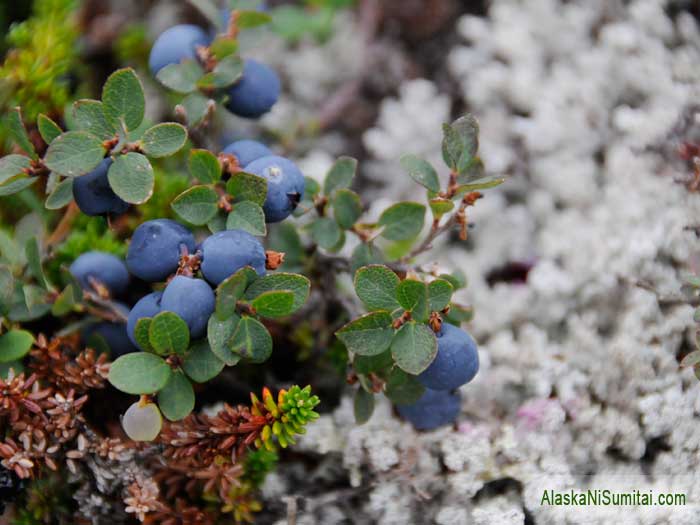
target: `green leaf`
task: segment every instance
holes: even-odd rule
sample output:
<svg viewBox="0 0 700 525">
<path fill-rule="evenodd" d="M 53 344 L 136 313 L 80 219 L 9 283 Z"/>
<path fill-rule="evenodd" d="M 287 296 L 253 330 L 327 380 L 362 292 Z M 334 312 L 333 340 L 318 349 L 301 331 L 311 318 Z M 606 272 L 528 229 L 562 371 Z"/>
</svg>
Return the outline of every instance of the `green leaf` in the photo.
<svg viewBox="0 0 700 525">
<path fill-rule="evenodd" d="M 246 290 L 258 277 L 257 273 L 250 265 L 242 268 L 219 284 L 216 290 L 216 316 L 222 321 L 232 316 L 236 313 L 236 307 L 238 300 L 242 298 Z"/>
<path fill-rule="evenodd" d="M 240 361 L 241 357 L 233 353 L 227 345 L 227 343 L 233 335 L 240 320 L 238 316 L 234 314 L 223 321 L 216 316 L 211 316 L 208 323 L 207 339 L 212 352 L 228 366 L 234 366 Z"/>
<path fill-rule="evenodd" d="M 251 201 L 261 206 L 264 204 L 267 194 L 267 181 L 264 177 L 260 177 L 256 175 L 243 172 L 240 172 L 233 175 L 226 184 L 227 193 L 231 195 L 238 201 Z"/>
<path fill-rule="evenodd" d="M 485 167 L 483 161 L 478 157 L 474 157 L 466 168 L 458 175 L 457 180 L 458 183 L 462 184 L 470 182 L 474 180 L 481 179 L 485 177 Z"/>
<path fill-rule="evenodd" d="M 454 289 L 453 285 L 446 280 L 440 279 L 436 279 L 428 284 L 429 300 L 430 310 L 439 312 L 446 308 L 449 305 Z"/>
<path fill-rule="evenodd" d="M 220 35 L 210 44 L 210 51 L 216 59 L 220 60 L 237 52 L 239 48 L 238 40 L 232 39 L 226 35 Z"/>
<path fill-rule="evenodd" d="M 11 181 L 0 186 L 0 197 L 16 194 L 34 184 L 40 177 L 23 177 Z"/>
<path fill-rule="evenodd" d="M 68 205 L 73 199 L 73 178 L 67 178 L 60 182 L 59 182 L 47 198 L 45 202 L 45 207 L 50 210 L 55 210 L 60 209 Z"/>
<path fill-rule="evenodd" d="M 369 310 L 385 310 L 392 311 L 400 306 L 396 298 L 397 289 L 400 281 L 398 276 L 394 272 L 384 265 L 370 265 L 359 269 L 355 274 L 354 283 L 355 290 L 358 296 Z"/>
<path fill-rule="evenodd" d="M 449 199 L 438 198 L 434 198 L 429 200 L 429 205 L 433 214 L 436 219 L 440 219 L 444 214 L 448 213 L 453 210 L 455 205 L 453 201 Z"/>
<path fill-rule="evenodd" d="M 391 315 L 385 311 L 370 313 L 352 321 L 336 332 L 336 336 L 341 340 L 348 350 L 358 355 L 371 356 L 378 355 L 382 353 L 390 347 L 394 334 Z"/>
<path fill-rule="evenodd" d="M 215 105 L 215 103 L 205 96 L 198 92 L 190 93 L 178 106 L 177 109 L 183 112 L 187 122 L 190 127 L 199 125 L 208 113 L 211 104 Z"/>
<path fill-rule="evenodd" d="M 104 157 L 106 150 L 99 138 L 84 131 L 73 131 L 62 134 L 51 143 L 45 155 L 44 162 L 48 168 L 56 173 L 64 176 L 73 177 L 88 173 L 98 166 Z"/>
<path fill-rule="evenodd" d="M 356 424 L 361 425 L 365 423 L 370 419 L 374 409 L 374 394 L 367 392 L 364 388 L 360 388 L 355 392 L 354 399 L 354 412 Z"/>
<path fill-rule="evenodd" d="M 166 87 L 178 93 L 187 94 L 196 91 L 198 80 L 204 75 L 204 71 L 200 65 L 194 60 L 186 60 L 181 63 L 169 64 L 161 69 L 156 76 L 157 80 Z"/>
<path fill-rule="evenodd" d="M 390 240 L 396 241 L 413 239 L 419 234 L 423 227 L 426 209 L 424 205 L 413 202 L 400 202 L 388 208 L 382 213 L 378 222 L 380 226 L 384 226 L 382 236 Z"/>
<path fill-rule="evenodd" d="M 17 107 L 10 111 L 7 118 L 8 122 L 7 131 L 12 140 L 26 153 L 34 159 L 38 159 L 34 146 L 31 141 L 24 125 L 21 114 L 21 109 Z"/>
<path fill-rule="evenodd" d="M 18 175 L 23 174 L 25 169 L 30 168 L 30 159 L 24 155 L 12 154 L 4 157 L 0 158 L 0 185 L 3 185 L 7 181 Z"/>
<path fill-rule="evenodd" d="M 221 177 L 222 169 L 218 158 L 212 153 L 204 149 L 191 149 L 188 161 L 189 172 L 193 178 L 204 184 L 217 182 Z"/>
<path fill-rule="evenodd" d="M 0 316 L 4 315 L 9 308 L 14 294 L 15 286 L 15 279 L 10 269 L 6 266 L 0 266 Z"/>
<path fill-rule="evenodd" d="M 414 155 L 405 155 L 400 160 L 401 165 L 417 183 L 423 186 L 429 190 L 436 193 L 440 192 L 440 183 L 437 173 L 431 164 L 425 160 Z"/>
<path fill-rule="evenodd" d="M 233 206 L 233 210 L 229 213 L 226 225 L 226 229 L 230 230 L 235 229 L 240 229 L 257 236 L 262 236 L 266 235 L 267 231 L 264 212 L 262 208 L 257 203 L 250 201 L 244 201 L 238 203 Z"/>
<path fill-rule="evenodd" d="M 272 339 L 266 327 L 256 319 L 248 316 L 243 316 L 237 325 L 233 335 L 228 343 L 229 348 L 235 353 L 248 360 L 254 363 L 261 363 L 267 360 L 270 356 L 272 352 Z"/>
<path fill-rule="evenodd" d="M 428 367 L 435 357 L 437 353 L 437 340 L 435 335 L 429 327 L 424 324 L 419 324 L 414 321 L 409 321 L 402 326 L 395 335 L 391 345 L 391 351 L 396 363 L 401 369 L 410 374 L 417 375 L 424 371 Z"/>
<path fill-rule="evenodd" d="M 0 336 L 0 363 L 6 363 L 20 359 L 26 355 L 30 350 L 34 342 L 34 337 L 30 332 L 22 330 L 11 330 Z"/>
<path fill-rule="evenodd" d="M 106 118 L 103 105 L 100 101 L 87 99 L 77 100 L 73 105 L 73 114 L 75 123 L 78 129 L 89 133 L 103 140 L 111 139 L 115 136 L 116 132 L 115 126 L 109 123 Z"/>
<path fill-rule="evenodd" d="M 36 279 L 39 285 L 48 291 L 51 287 L 47 280 L 42 267 L 39 243 L 35 237 L 31 237 L 25 244 L 25 251 L 27 259 L 27 262 L 32 274 Z"/>
<path fill-rule="evenodd" d="M 118 389 L 129 394 L 150 394 L 161 390 L 167 383 L 171 375 L 171 368 L 162 358 L 154 354 L 145 352 L 137 352 L 124 355 L 112 363 L 108 378 L 111 384 Z"/>
<path fill-rule="evenodd" d="M 59 126 L 50 118 L 44 114 L 40 113 L 37 120 L 37 126 L 40 134 L 42 138 L 47 145 L 49 144 L 63 132 Z"/>
<path fill-rule="evenodd" d="M 136 204 L 141 204 L 149 200 L 153 193 L 155 179 L 152 167 L 147 158 L 141 154 L 133 152 L 127 154 L 118 156 L 111 166 L 108 172 L 108 177 L 109 183 L 112 189 L 120 198 L 129 203 Z"/>
<path fill-rule="evenodd" d="M 255 309 L 255 313 L 260 316 L 268 318 L 275 318 L 287 316 L 293 312 L 294 308 L 294 293 L 287 290 L 281 291 L 269 291 L 261 294 L 252 301 L 251 306 Z"/>
<path fill-rule="evenodd" d="M 209 186 L 194 186 L 185 191 L 172 201 L 171 206 L 174 211 L 183 219 L 188 222 L 195 225 L 203 225 L 209 222 L 218 212 L 218 207 L 219 197 L 215 190 Z"/>
<path fill-rule="evenodd" d="M 350 261 L 351 266 L 351 270 L 353 274 L 360 268 L 367 265 L 384 263 L 385 259 L 380 249 L 372 243 L 363 243 L 358 244 L 352 253 Z"/>
<path fill-rule="evenodd" d="M 414 279 L 406 279 L 401 282 L 397 289 L 397 299 L 400 305 L 406 310 L 411 312 L 414 319 L 420 321 L 427 321 L 429 312 L 428 309 L 428 289 L 425 283 Z"/>
<path fill-rule="evenodd" d="M 340 157 L 329 170 L 326 176 L 324 184 L 324 195 L 330 195 L 334 190 L 351 187 L 350 186 L 357 170 L 357 160 L 350 157 Z"/>
<path fill-rule="evenodd" d="M 367 356 L 356 354 L 353 361 L 353 367 L 357 374 L 367 374 L 384 370 L 393 365 L 393 358 L 390 351 L 385 351 L 377 355 Z"/>
<path fill-rule="evenodd" d="M 225 57 L 218 62 L 213 71 L 203 76 L 197 83 L 198 87 L 204 89 L 222 89 L 232 85 L 243 75 L 243 62 L 241 58 L 234 53 Z"/>
<path fill-rule="evenodd" d="M 183 361 L 182 368 L 189 378 L 198 383 L 204 383 L 214 378 L 223 370 L 225 363 L 214 354 L 206 340 L 202 340 L 193 344 Z"/>
<path fill-rule="evenodd" d="M 159 391 L 157 396 L 159 408 L 165 417 L 171 421 L 177 421 L 182 419 L 191 413 L 194 408 L 195 402 L 195 395 L 191 384 L 188 378 L 180 371 L 176 371 L 170 375 L 169 379 L 165 386 Z"/>
<path fill-rule="evenodd" d="M 270 23 L 272 19 L 267 13 L 260 11 L 247 10 L 245 11 L 239 11 L 238 18 L 236 22 L 239 28 L 243 29 L 256 27 Z"/>
<path fill-rule="evenodd" d="M 463 172 L 467 169 L 478 149 L 478 143 L 479 125 L 475 118 L 471 115 L 466 115 L 458 119 L 451 124 L 443 124 L 443 131 L 442 154 L 446 165 L 459 174 Z"/>
<path fill-rule="evenodd" d="M 387 379 L 384 393 L 393 403 L 401 405 L 409 405 L 413 404 L 419 400 L 425 392 L 425 388 L 414 375 L 410 375 L 398 368 L 394 368 L 389 375 Z"/>
<path fill-rule="evenodd" d="M 310 283 L 309 279 L 302 275 L 291 273 L 278 272 L 273 274 L 267 275 L 254 281 L 245 292 L 245 298 L 250 301 L 266 291 L 279 291 L 288 290 L 294 293 L 294 298 L 293 309 L 291 313 L 299 309 L 306 301 L 308 297 L 310 289 Z"/>
<path fill-rule="evenodd" d="M 143 152 L 150 157 L 157 158 L 171 156 L 180 150 L 185 144 L 187 140 L 187 131 L 185 127 L 176 123 L 161 123 L 146 130 L 141 139 Z"/>
<path fill-rule="evenodd" d="M 499 186 L 506 181 L 502 178 L 488 178 L 486 179 L 481 179 L 469 184 L 460 185 L 457 189 L 456 196 L 461 195 L 465 193 L 487 189 Z"/>
<path fill-rule="evenodd" d="M 145 110 L 145 97 L 142 85 L 132 68 L 124 68 L 116 71 L 109 76 L 103 88 L 102 95 L 102 100 L 104 112 L 107 121 L 118 130 L 123 126 L 129 131 L 137 129 L 143 121 Z"/>
<path fill-rule="evenodd" d="M 162 355 L 183 354 L 188 350 L 190 339 L 190 334 L 186 322 L 173 312 L 164 311 L 153 317 L 149 327 L 149 340 L 151 345 L 156 353 Z"/>
<path fill-rule="evenodd" d="M 142 318 L 137 321 L 134 331 L 135 339 L 139 346 L 142 350 L 155 353 L 155 350 L 151 344 L 150 339 L 150 327 L 152 323 L 152 318 Z"/>
<path fill-rule="evenodd" d="M 331 249 L 336 246 L 341 239 L 342 230 L 341 230 L 336 221 L 328 217 L 319 217 L 311 223 L 311 235 L 314 242 L 324 249 Z"/>
<path fill-rule="evenodd" d="M 355 192 L 345 189 L 341 189 L 336 192 L 333 202 L 334 217 L 340 227 L 347 230 L 351 229 L 362 213 L 362 206 L 360 198 Z"/>
</svg>

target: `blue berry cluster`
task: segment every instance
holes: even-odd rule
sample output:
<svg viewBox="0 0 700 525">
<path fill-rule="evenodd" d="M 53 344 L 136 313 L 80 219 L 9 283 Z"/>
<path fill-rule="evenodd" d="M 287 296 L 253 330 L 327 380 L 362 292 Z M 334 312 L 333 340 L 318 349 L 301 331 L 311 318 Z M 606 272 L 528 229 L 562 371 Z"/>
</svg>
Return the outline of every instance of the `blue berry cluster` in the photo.
<svg viewBox="0 0 700 525">
<path fill-rule="evenodd" d="M 224 90 L 227 100 L 224 105 L 229 111 L 238 116 L 252 119 L 259 118 L 270 110 L 278 100 L 281 89 L 281 82 L 276 72 L 268 66 L 255 60 L 249 59 L 244 61 L 242 77 L 235 83 Z M 167 65 L 180 63 L 187 60 L 193 61 L 198 60 L 198 48 L 207 48 L 213 41 L 212 35 L 200 27 L 188 24 L 181 24 L 168 29 L 159 36 L 152 47 L 149 59 L 149 67 L 154 76 Z M 221 14 L 227 26 L 230 13 L 226 11 Z"/>
<path fill-rule="evenodd" d="M 397 409 L 400 415 L 412 423 L 416 429 L 429 430 L 454 422 L 459 412 L 460 402 L 459 393 L 456 389 L 472 380 L 477 374 L 479 367 L 479 361 L 476 343 L 467 332 L 453 325 L 444 323 L 437 334 L 438 350 L 436 357 L 427 369 L 417 376 L 420 383 L 425 387 L 425 391 L 420 399 L 412 405 L 398 405 Z"/>
</svg>

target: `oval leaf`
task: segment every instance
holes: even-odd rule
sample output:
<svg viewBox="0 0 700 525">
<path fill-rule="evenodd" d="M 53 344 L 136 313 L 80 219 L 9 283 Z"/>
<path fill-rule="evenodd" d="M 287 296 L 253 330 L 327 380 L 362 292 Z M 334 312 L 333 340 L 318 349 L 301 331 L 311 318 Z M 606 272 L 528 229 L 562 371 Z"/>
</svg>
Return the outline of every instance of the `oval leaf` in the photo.
<svg viewBox="0 0 700 525">
<path fill-rule="evenodd" d="M 346 346 L 348 350 L 358 355 L 367 356 L 372 356 L 381 354 L 390 347 L 394 334 L 394 330 L 392 327 L 392 316 L 387 312 L 382 311 L 367 314 L 347 324 L 336 333 L 337 338 Z"/>
<path fill-rule="evenodd" d="M 206 340 L 202 340 L 194 344 L 185 357 L 182 367 L 189 378 L 198 383 L 204 383 L 214 378 L 223 370 L 225 363 L 214 354 Z"/>
<path fill-rule="evenodd" d="M 292 313 L 301 307 L 306 301 L 309 295 L 310 287 L 310 280 L 304 276 L 297 274 L 280 272 L 273 274 L 267 275 L 254 281 L 245 292 L 245 298 L 250 301 L 267 291 L 280 291 L 287 290 L 293 292 L 294 298 Z"/>
<path fill-rule="evenodd" d="M 354 401 L 354 410 L 355 420 L 358 425 L 361 425 L 367 422 L 370 418 L 374 410 L 374 394 L 367 392 L 364 388 L 360 388 L 355 392 Z"/>
<path fill-rule="evenodd" d="M 346 189 L 342 189 L 337 191 L 333 200 L 333 208 L 335 220 L 344 229 L 351 229 L 362 213 L 362 206 L 360 198 L 355 192 Z"/>
<path fill-rule="evenodd" d="M 47 151 L 44 160 L 45 165 L 54 172 L 63 176 L 74 177 L 88 173 L 98 166 L 103 159 L 106 152 L 101 140 L 92 134 L 82 131 L 74 131 L 62 134 L 52 142 Z"/>
<path fill-rule="evenodd" d="M 424 205 L 414 202 L 400 202 L 386 209 L 381 215 L 378 224 L 384 227 L 381 235 L 387 239 L 397 241 L 413 239 L 419 234 L 423 227 L 424 220 L 426 209 Z"/>
<path fill-rule="evenodd" d="M 103 105 L 100 101 L 87 99 L 83 99 L 73 103 L 73 114 L 76 125 L 80 130 L 88 132 L 101 139 L 105 140 L 114 137 L 116 131 L 115 127 L 106 121 Z"/>
<path fill-rule="evenodd" d="M 159 391 L 157 396 L 159 408 L 164 416 L 171 421 L 178 421 L 189 415 L 194 408 L 195 400 L 194 392 L 191 384 L 189 380 L 181 371 L 176 371 L 170 375 L 169 379 L 165 386 Z"/>
<path fill-rule="evenodd" d="M 11 330 L 0 336 L 0 363 L 5 363 L 17 360 L 21 358 L 27 354 L 31 348 L 34 342 L 34 337 L 30 332 L 22 330 Z"/>
<path fill-rule="evenodd" d="M 224 320 L 217 319 L 217 316 L 211 316 L 208 323 L 207 339 L 212 352 L 228 366 L 232 366 L 238 363 L 242 357 L 233 353 L 227 345 L 228 341 L 233 335 L 240 319 L 237 315 L 232 315 Z"/>
<path fill-rule="evenodd" d="M 355 275 L 354 284 L 355 290 L 358 296 L 369 310 L 385 310 L 392 311 L 400 306 L 396 298 L 397 289 L 400 281 L 398 276 L 390 269 L 383 265 L 370 265 L 358 269 Z"/>
<path fill-rule="evenodd" d="M 153 317 L 149 327 L 149 341 L 155 352 L 162 355 L 179 354 L 184 354 L 189 347 L 190 335 L 187 323 L 175 313 L 166 311 L 160 313 Z"/>
<path fill-rule="evenodd" d="M 171 367 L 160 357 L 151 353 L 141 352 L 125 354 L 112 363 L 109 374 L 109 382 L 118 389 L 128 394 L 149 394 L 157 392 L 165 386 L 171 375 Z"/>
<path fill-rule="evenodd" d="M 188 161 L 189 172 L 193 178 L 204 184 L 217 182 L 221 177 L 222 170 L 221 165 L 217 157 L 212 153 L 207 150 L 201 149 L 193 149 L 190 153 Z"/>
<path fill-rule="evenodd" d="M 50 210 L 55 210 L 63 208 L 71 202 L 73 198 L 73 193 L 72 189 L 73 185 L 73 178 L 67 178 L 58 183 L 45 202 L 45 207 Z"/>
<path fill-rule="evenodd" d="M 287 290 L 281 291 L 270 291 L 262 293 L 252 301 L 251 305 L 259 316 L 270 318 L 275 318 L 287 316 L 294 311 L 294 293 Z"/>
<path fill-rule="evenodd" d="M 49 117 L 45 115 L 40 113 L 37 120 L 37 126 L 40 134 L 42 138 L 47 145 L 49 144 L 63 132 L 59 126 Z"/>
<path fill-rule="evenodd" d="M 333 219 L 329 217 L 320 217 L 313 222 L 311 226 L 311 234 L 314 242 L 324 249 L 331 249 L 335 247 L 341 239 L 342 232 L 337 222 Z"/>
<path fill-rule="evenodd" d="M 344 156 L 337 159 L 337 160 L 327 173 L 324 184 L 324 194 L 329 195 L 336 189 L 349 188 L 356 173 L 358 163 L 356 159 Z"/>
<path fill-rule="evenodd" d="M 186 94 L 193 92 L 197 89 L 197 81 L 203 76 L 204 72 L 201 66 L 195 60 L 186 60 L 181 63 L 169 64 L 164 67 L 157 73 L 156 77 L 159 82 L 170 89 L 179 93 Z"/>
<path fill-rule="evenodd" d="M 207 223 L 217 214 L 219 197 L 214 189 L 208 186 L 194 186 L 181 194 L 171 203 L 171 207 L 181 218 L 194 225 L 203 225 Z"/>
<path fill-rule="evenodd" d="M 122 122 L 127 131 L 134 130 L 140 126 L 144 118 L 145 106 L 145 98 L 142 84 L 132 68 L 124 68 L 116 71 L 110 75 L 103 88 L 102 95 L 102 100 L 104 112 L 107 122 L 117 129 L 121 129 Z"/>
<path fill-rule="evenodd" d="M 415 181 L 431 191 L 437 193 L 440 191 L 440 185 L 437 173 L 431 164 L 425 160 L 414 155 L 405 155 L 400 160 L 401 165 Z"/>
<path fill-rule="evenodd" d="M 251 201 L 244 201 L 234 205 L 233 209 L 227 218 L 226 229 L 240 229 L 257 236 L 262 236 L 266 235 L 267 231 L 264 212 L 261 206 Z"/>
<path fill-rule="evenodd" d="M 441 311 L 449 305 L 454 289 L 452 284 L 446 280 L 440 279 L 436 279 L 428 284 L 429 299 L 430 311 Z"/>
<path fill-rule="evenodd" d="M 428 316 L 428 289 L 424 282 L 412 279 L 406 279 L 400 283 L 397 289 L 397 299 L 400 305 L 406 310 L 411 312 L 414 319 L 421 321 L 427 320 Z"/>
<path fill-rule="evenodd" d="M 409 321 L 400 328 L 393 339 L 391 346 L 392 355 L 396 363 L 401 369 L 410 374 L 416 375 L 421 373 L 428 367 L 435 357 L 437 353 L 437 340 L 435 335 L 429 327 L 423 324 L 419 324 L 414 321 Z"/>
<path fill-rule="evenodd" d="M 120 198 L 129 203 L 136 204 L 141 204 L 149 200 L 153 193 L 155 179 L 152 167 L 150 163 L 146 157 L 138 153 L 131 152 L 125 155 L 118 156 L 109 169 L 108 176 L 109 183 L 112 189 Z"/>
<path fill-rule="evenodd" d="M 272 352 L 272 339 L 266 327 L 256 319 L 248 316 L 243 316 L 237 325 L 233 335 L 227 345 L 233 352 L 254 363 L 261 363 L 267 360 L 270 356 Z"/>
<path fill-rule="evenodd" d="M 157 158 L 166 157 L 174 154 L 184 146 L 187 140 L 187 131 L 185 127 L 176 123 L 163 123 L 152 127 L 145 131 L 141 139 L 143 152 L 150 157 Z"/>
</svg>

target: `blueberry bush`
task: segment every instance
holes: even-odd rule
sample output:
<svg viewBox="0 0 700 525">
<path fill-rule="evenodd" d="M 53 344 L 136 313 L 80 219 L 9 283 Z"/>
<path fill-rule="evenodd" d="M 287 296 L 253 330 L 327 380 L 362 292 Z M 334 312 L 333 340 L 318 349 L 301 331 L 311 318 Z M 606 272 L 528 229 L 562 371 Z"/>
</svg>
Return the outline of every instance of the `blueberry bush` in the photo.
<svg viewBox="0 0 700 525">
<path fill-rule="evenodd" d="M 362 220 L 366 207 L 356 190 L 357 160 L 346 156 L 337 159 L 321 184 L 305 176 L 293 161 L 254 139 L 239 140 L 218 151 L 211 146 L 218 115 L 225 111 L 250 120 L 266 114 L 278 100 L 283 85 L 274 69 L 240 54 L 238 39 L 245 30 L 295 17 L 293 10 L 270 13 L 265 6 L 244 7 L 235 1 L 223 10 L 207 0 L 194 2 L 210 26 L 179 25 L 162 32 L 151 48 L 148 66 L 167 100 L 176 100 L 172 122 L 149 122 L 142 80 L 133 68 L 116 69 L 106 80 L 99 99 L 77 99 L 62 112 L 64 92 L 53 90 L 50 111 L 18 92 L 19 105 L 8 110 L 4 129 L 12 142 L 11 151 L 0 159 L 0 207 L 20 195 L 23 202 L 43 202 L 40 211 L 18 217 L 10 206 L 0 216 L 0 414 L 4 435 L 0 448 L 5 484 L 14 492 L 23 479 L 58 488 L 69 473 L 84 472 L 88 457 L 136 460 L 150 476 L 136 476 L 123 486 L 121 512 L 144 523 L 209 523 L 250 521 L 260 507 L 254 496 L 279 456 L 317 418 L 325 400 L 311 391 L 330 383 L 352 387 L 358 425 L 371 418 L 376 394 L 386 396 L 416 429 L 428 430 L 453 423 L 459 410 L 458 388 L 475 378 L 479 365 L 476 343 L 461 325 L 473 316 L 472 308 L 452 301 L 454 291 L 467 285 L 461 272 L 445 273 L 415 263 L 441 235 L 455 234 L 466 241 L 469 225 L 467 214 L 487 190 L 504 181 L 486 176 L 478 154 L 478 123 L 468 115 L 444 125 L 443 168 L 407 153 L 399 163 L 423 192 L 418 200 L 391 204 L 372 222 Z M 263 391 L 245 398 L 220 397 L 223 382 Z M 190 177 L 181 184 L 166 173 L 174 165 L 185 167 Z M 42 522 L 41 506 L 18 517 L 26 523 Z M 349 235 L 360 240 L 350 257 L 340 255 Z M 340 286 L 341 275 L 351 276 L 355 291 Z M 341 4 L 331 5 L 318 16 L 330 16 Z M 289 23 L 289 39 L 304 28 Z M 302 379 L 311 386 L 300 387 L 288 378 Z M 211 410 L 201 408 L 213 402 L 224 403 Z"/>
</svg>

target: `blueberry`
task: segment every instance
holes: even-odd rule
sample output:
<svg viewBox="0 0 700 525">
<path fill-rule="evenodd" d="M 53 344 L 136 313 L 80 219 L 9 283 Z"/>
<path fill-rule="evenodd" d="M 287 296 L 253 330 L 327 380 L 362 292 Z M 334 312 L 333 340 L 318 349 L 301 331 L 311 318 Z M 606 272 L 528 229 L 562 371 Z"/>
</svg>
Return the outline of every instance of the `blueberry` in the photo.
<svg viewBox="0 0 700 525">
<path fill-rule="evenodd" d="M 258 118 L 269 111 L 279 98 L 281 87 L 280 80 L 276 72 L 268 66 L 254 60 L 250 59 L 245 61 L 242 77 L 228 90 L 228 101 L 224 104 L 228 110 L 241 117 L 248 118 Z"/>
<path fill-rule="evenodd" d="M 70 272 L 78 281 L 83 288 L 89 290 L 94 290 L 92 285 L 93 281 L 97 281 L 106 287 L 112 296 L 119 296 L 125 292 L 129 282 L 129 274 L 123 261 L 110 253 L 95 251 L 91 251 L 81 255 L 74 261 L 70 267 Z"/>
<path fill-rule="evenodd" d="M 268 183 L 267 196 L 263 207 L 267 222 L 278 222 L 283 220 L 291 214 L 303 197 L 305 184 L 304 176 L 295 164 L 289 160 L 278 156 L 267 156 L 256 160 L 245 167 L 245 171 L 266 178 Z"/>
<path fill-rule="evenodd" d="M 201 270 L 203 275 L 212 285 L 216 286 L 245 266 L 252 266 L 258 274 L 262 276 L 266 273 L 266 254 L 261 242 L 248 232 L 241 230 L 224 230 L 216 233 L 207 238 L 202 244 L 202 259 Z"/>
<path fill-rule="evenodd" d="M 265 145 L 259 142 L 252 140 L 239 140 L 228 145 L 223 151 L 223 153 L 234 155 L 237 158 L 239 167 L 244 168 L 254 161 L 262 157 L 268 156 L 272 156 L 273 152 Z"/>
<path fill-rule="evenodd" d="M 436 390 L 451 390 L 459 387 L 472 380 L 479 370 L 479 361 L 476 343 L 468 333 L 453 325 L 444 323 L 439 334 L 437 334 L 438 344 L 438 351 L 436 357 L 427 369 L 418 376 L 419 381 L 428 388 Z"/>
<path fill-rule="evenodd" d="M 138 346 L 134 333 L 135 328 L 138 320 L 155 316 L 161 311 L 160 303 L 163 292 L 153 292 L 143 297 L 134 305 L 129 313 L 126 328 L 128 337 L 133 344 Z"/>
<path fill-rule="evenodd" d="M 176 313 L 188 324 L 192 340 L 200 338 L 205 334 L 209 318 L 214 311 L 215 305 L 215 295 L 211 288 L 204 280 L 181 276 L 176 276 L 166 287 L 161 299 L 161 310 Z"/>
<path fill-rule="evenodd" d="M 417 430 L 431 430 L 454 422 L 460 410 L 460 396 L 458 392 L 441 391 L 433 390 L 426 388 L 425 392 L 417 402 L 411 405 L 397 405 L 397 410 L 400 415 L 411 423 Z"/>
<path fill-rule="evenodd" d="M 87 215 L 92 216 L 96 216 L 110 214 L 118 215 L 122 214 L 128 210 L 129 204 L 117 196 L 109 185 L 108 178 L 108 170 L 112 163 L 112 158 L 105 158 L 96 169 L 87 174 L 74 178 L 72 189 L 74 198 L 81 211 Z"/>
<path fill-rule="evenodd" d="M 156 219 L 141 224 L 135 231 L 130 243 L 126 260 L 127 267 L 132 274 L 148 282 L 162 281 L 177 270 L 183 246 L 187 247 L 188 253 L 193 253 L 195 248 L 195 241 L 191 232 L 179 223 L 168 219 Z"/>
<path fill-rule="evenodd" d="M 196 60 L 197 56 L 196 51 L 198 46 L 209 46 L 211 39 L 203 29 L 194 25 L 184 24 L 171 27 L 159 36 L 152 47 L 149 59 L 149 68 L 154 76 L 164 67 L 170 64 L 177 64 L 184 60 Z"/>
</svg>

